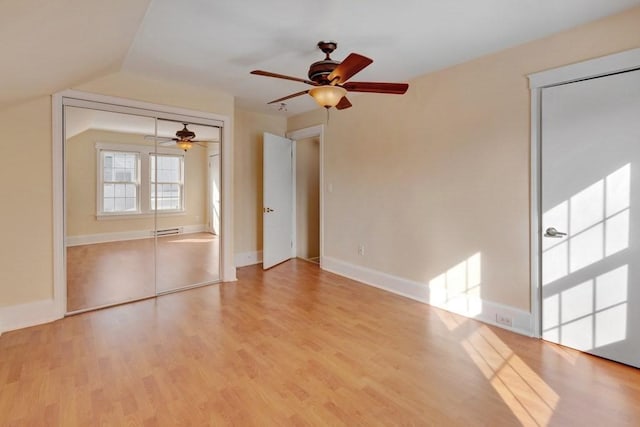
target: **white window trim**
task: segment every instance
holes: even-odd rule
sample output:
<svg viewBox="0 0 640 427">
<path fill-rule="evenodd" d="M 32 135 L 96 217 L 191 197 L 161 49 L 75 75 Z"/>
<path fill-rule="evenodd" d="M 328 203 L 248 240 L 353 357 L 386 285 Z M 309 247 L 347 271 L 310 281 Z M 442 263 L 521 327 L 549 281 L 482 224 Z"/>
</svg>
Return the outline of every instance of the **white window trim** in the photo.
<svg viewBox="0 0 640 427">
<path fill-rule="evenodd" d="M 105 142 L 95 142 L 96 156 L 96 220 L 102 220 L 151 218 L 156 214 L 155 210 L 151 209 L 150 202 L 150 188 L 151 184 L 150 167 L 150 155 L 154 154 L 178 156 L 182 157 L 182 172 L 183 176 L 182 201 L 181 209 L 175 210 L 159 210 L 156 215 L 165 216 L 169 216 L 186 215 L 185 204 L 186 206 L 186 196 L 184 190 L 184 177 L 185 163 L 184 152 L 177 148 L 159 147 L 131 144 L 124 144 Z M 103 212 L 103 187 L 102 160 L 101 155 L 102 151 L 134 152 L 139 154 L 138 179 L 137 211 L 133 212 Z"/>
</svg>

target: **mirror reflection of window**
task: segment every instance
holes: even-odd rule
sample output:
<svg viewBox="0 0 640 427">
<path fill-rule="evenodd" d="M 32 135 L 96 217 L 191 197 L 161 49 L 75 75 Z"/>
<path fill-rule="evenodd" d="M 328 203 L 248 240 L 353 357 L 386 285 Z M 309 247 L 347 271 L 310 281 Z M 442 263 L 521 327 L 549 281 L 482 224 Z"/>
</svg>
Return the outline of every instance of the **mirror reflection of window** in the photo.
<svg viewBox="0 0 640 427">
<path fill-rule="evenodd" d="M 220 128 L 216 127 L 70 106 L 65 106 L 65 192 L 66 214 L 65 233 L 67 248 L 67 312 L 72 313 L 147 298 L 163 293 L 216 282 L 220 279 L 220 236 L 216 233 L 219 227 L 211 227 L 220 220 L 212 214 L 211 203 L 219 203 L 219 197 L 211 197 L 211 183 L 220 183 L 220 162 L 211 167 L 209 157 L 220 153 Z M 186 127 L 195 134 L 194 142 L 187 151 L 177 145 L 176 133 Z"/>
<path fill-rule="evenodd" d="M 139 175 L 139 153 L 125 152 L 101 151 L 101 158 L 102 174 L 98 174 L 102 177 L 102 208 L 101 213 L 120 212 L 133 212 L 138 211 Z"/>
<path fill-rule="evenodd" d="M 151 209 L 161 211 L 174 211 L 183 210 L 184 160 L 184 156 L 180 155 L 164 155 L 152 154 L 150 157 L 150 178 L 151 182 L 150 203 Z"/>
<path fill-rule="evenodd" d="M 154 133 L 155 118 L 65 106 L 65 188 L 66 220 L 65 225 L 67 288 L 67 312 L 74 312 L 126 302 L 156 295 L 155 278 L 155 220 L 144 197 L 149 192 L 148 171 L 144 158 L 155 149 L 155 142 L 144 139 L 146 135 Z"/>
</svg>

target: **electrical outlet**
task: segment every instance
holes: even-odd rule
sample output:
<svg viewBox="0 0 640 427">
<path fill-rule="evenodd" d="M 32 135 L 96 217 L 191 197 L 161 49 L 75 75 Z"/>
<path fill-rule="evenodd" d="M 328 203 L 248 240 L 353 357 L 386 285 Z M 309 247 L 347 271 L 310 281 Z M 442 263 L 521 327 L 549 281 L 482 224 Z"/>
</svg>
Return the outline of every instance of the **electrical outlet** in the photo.
<svg viewBox="0 0 640 427">
<path fill-rule="evenodd" d="M 507 326 L 512 327 L 512 318 L 508 316 L 500 314 L 496 314 L 496 323 L 499 324 Z"/>
<path fill-rule="evenodd" d="M 359 244 L 358 249 L 358 253 L 360 256 L 364 256 L 365 252 L 365 248 L 363 244 Z"/>
</svg>

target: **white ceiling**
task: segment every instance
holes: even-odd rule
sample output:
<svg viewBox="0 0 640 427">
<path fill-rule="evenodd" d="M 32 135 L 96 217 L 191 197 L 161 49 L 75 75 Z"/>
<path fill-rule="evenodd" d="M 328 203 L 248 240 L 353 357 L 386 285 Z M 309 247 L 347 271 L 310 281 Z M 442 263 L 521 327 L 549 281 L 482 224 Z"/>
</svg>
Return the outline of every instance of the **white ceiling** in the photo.
<svg viewBox="0 0 640 427">
<path fill-rule="evenodd" d="M 17 100 L 51 93 L 120 69 L 152 76 L 221 89 L 235 95 L 240 108 L 277 113 L 277 106 L 265 106 L 268 101 L 308 88 L 302 83 L 250 75 L 250 70 L 259 69 L 305 78 L 310 64 L 324 57 L 315 44 L 320 40 L 336 40 L 339 47 L 332 57 L 340 61 L 352 51 L 371 57 L 375 62 L 355 77 L 353 81 L 406 81 L 417 76 L 604 17 L 640 4 L 640 0 L 410 0 L 391 2 L 384 0 L 326 0 L 322 2 L 307 0 L 61 0 L 50 2 L 35 0 L 1 0 L 0 8 L 0 54 L 5 60 L 0 68 L 0 106 Z M 302 96 L 286 102 L 289 115 L 317 107 L 309 96 Z M 357 103 L 357 97 L 375 94 L 349 95 Z"/>
<path fill-rule="evenodd" d="M 199 85 L 214 86 L 235 94 L 238 107 L 266 110 L 266 102 L 309 88 L 302 83 L 250 75 L 250 70 L 259 69 L 305 78 L 309 64 L 324 57 L 315 45 L 320 40 L 336 40 L 339 48 L 332 56 L 340 61 L 353 51 L 374 59 L 374 63 L 355 77 L 353 81 L 405 81 L 420 75 L 566 29 L 640 4 L 639 0 L 410 0 L 391 2 L 384 0 L 268 0 L 219 1 L 203 0 L 153 0 L 125 61 L 124 69 L 171 79 L 186 80 Z M 310 97 L 303 96 L 287 101 L 289 115 L 317 107 Z M 268 111 L 278 111 L 273 105 Z"/>
</svg>

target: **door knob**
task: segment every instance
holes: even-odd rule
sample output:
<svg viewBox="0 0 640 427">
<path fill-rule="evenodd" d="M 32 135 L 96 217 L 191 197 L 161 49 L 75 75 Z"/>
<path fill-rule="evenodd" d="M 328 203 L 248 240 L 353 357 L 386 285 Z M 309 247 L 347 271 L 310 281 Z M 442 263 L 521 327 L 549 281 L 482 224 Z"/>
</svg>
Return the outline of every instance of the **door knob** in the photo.
<svg viewBox="0 0 640 427">
<path fill-rule="evenodd" d="M 547 228 L 544 234 L 544 237 L 558 238 L 562 238 L 562 237 L 567 235 L 567 233 L 557 231 L 554 227 L 550 227 L 548 228 Z"/>
</svg>

